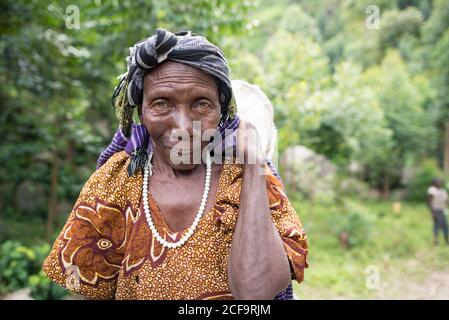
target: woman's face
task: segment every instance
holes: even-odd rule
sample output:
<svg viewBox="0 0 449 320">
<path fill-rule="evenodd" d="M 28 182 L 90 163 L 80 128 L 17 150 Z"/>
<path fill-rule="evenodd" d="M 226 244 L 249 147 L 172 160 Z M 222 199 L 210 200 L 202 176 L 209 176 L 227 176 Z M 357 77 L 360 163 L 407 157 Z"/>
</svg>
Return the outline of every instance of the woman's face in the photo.
<svg viewBox="0 0 449 320">
<path fill-rule="evenodd" d="M 201 157 L 201 151 L 207 145 L 208 141 L 202 141 L 203 133 L 207 130 L 216 129 L 220 119 L 221 111 L 216 83 L 212 77 L 195 68 L 177 62 L 167 61 L 150 72 L 144 79 L 144 84 L 141 120 L 147 129 L 153 141 L 155 154 L 176 170 L 192 170 L 198 162 L 198 156 L 194 157 L 194 152 Z M 175 158 L 179 159 L 182 154 L 183 159 L 189 159 L 186 163 L 176 164 L 171 160 Z M 194 131 L 196 138 L 202 139 L 194 141 Z"/>
</svg>

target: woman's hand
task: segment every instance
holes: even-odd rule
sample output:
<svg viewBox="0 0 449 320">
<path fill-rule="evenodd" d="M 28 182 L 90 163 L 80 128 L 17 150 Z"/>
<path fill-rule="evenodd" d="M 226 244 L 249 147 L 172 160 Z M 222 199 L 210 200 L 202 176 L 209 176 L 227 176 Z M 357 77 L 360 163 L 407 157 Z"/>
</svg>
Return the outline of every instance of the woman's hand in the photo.
<svg viewBox="0 0 449 320">
<path fill-rule="evenodd" d="M 264 166 L 265 162 L 264 155 L 262 150 L 259 136 L 256 127 L 252 123 L 241 120 L 240 121 L 237 132 L 237 158 L 239 162 L 244 164 L 246 168 L 248 164 L 249 165 L 253 165 Z"/>
</svg>

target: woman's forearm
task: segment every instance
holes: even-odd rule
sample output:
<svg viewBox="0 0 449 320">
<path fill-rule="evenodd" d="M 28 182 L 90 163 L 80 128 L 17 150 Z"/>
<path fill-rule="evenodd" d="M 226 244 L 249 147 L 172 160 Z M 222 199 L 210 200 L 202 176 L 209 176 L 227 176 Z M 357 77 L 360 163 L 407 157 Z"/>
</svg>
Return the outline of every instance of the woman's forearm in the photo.
<svg viewBox="0 0 449 320">
<path fill-rule="evenodd" d="M 287 287 L 290 282 L 290 271 L 288 259 L 284 250 L 282 241 L 272 221 L 266 187 L 266 176 L 259 174 L 259 165 L 245 165 L 240 200 L 240 208 L 234 232 L 228 267 L 229 286 L 236 299 L 273 299 L 275 295 Z"/>
</svg>

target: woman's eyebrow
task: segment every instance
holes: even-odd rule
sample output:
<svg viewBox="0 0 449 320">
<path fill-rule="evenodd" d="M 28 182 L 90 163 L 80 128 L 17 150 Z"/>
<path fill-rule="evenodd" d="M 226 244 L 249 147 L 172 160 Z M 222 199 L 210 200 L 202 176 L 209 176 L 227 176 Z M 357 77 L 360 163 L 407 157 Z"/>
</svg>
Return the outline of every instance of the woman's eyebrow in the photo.
<svg viewBox="0 0 449 320">
<path fill-rule="evenodd" d="M 149 89 L 144 93 L 152 100 L 156 99 L 157 97 L 161 97 L 168 98 L 176 96 L 178 89 L 170 86 L 158 87 L 160 88 Z M 190 90 L 191 98 L 193 100 L 202 98 L 206 98 L 210 100 L 214 100 L 214 92 L 215 91 L 197 87 Z"/>
<path fill-rule="evenodd" d="M 209 100 L 213 100 L 213 95 L 211 93 L 203 92 L 198 92 L 196 93 L 192 93 L 193 99 L 194 100 L 202 99 L 205 98 Z"/>
<path fill-rule="evenodd" d="M 144 95 L 148 95 L 152 97 L 157 96 L 168 96 L 172 94 L 176 91 L 174 88 L 168 86 L 164 86 L 164 87 L 151 88 L 147 89 L 144 93 Z"/>
<path fill-rule="evenodd" d="M 198 96 L 199 97 L 203 96 L 205 97 L 212 98 L 216 95 L 218 99 L 218 94 L 215 89 L 211 88 L 196 87 L 191 90 L 192 95 Z"/>
</svg>

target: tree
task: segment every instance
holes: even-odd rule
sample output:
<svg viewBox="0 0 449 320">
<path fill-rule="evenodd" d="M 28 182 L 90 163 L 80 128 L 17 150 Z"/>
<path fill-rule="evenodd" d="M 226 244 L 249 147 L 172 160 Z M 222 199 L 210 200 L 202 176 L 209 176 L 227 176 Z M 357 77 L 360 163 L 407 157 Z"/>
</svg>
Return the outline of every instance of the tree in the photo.
<svg viewBox="0 0 449 320">
<path fill-rule="evenodd" d="M 380 66 L 372 67 L 366 70 L 364 74 L 364 81 L 370 88 L 374 89 L 381 105 L 384 111 L 388 126 L 392 130 L 394 145 L 392 151 L 388 168 L 390 170 L 385 175 L 389 180 L 394 179 L 399 180 L 403 166 L 408 158 L 413 159 L 415 163 L 419 162 L 424 156 L 433 150 L 435 143 L 435 133 L 432 123 L 432 118 L 430 113 L 426 111 L 425 104 L 427 101 L 427 96 L 432 94 L 430 91 L 430 86 L 426 84 L 425 79 L 414 79 L 407 69 L 406 65 L 397 50 L 390 50 L 386 55 Z M 429 91 L 424 90 L 426 87 Z"/>
<path fill-rule="evenodd" d="M 449 97 L 446 90 L 449 86 L 449 58 L 447 53 L 449 49 L 449 4 L 445 1 L 435 1 L 430 19 L 423 25 L 422 36 L 422 44 L 423 48 L 422 53 L 423 69 L 427 71 L 431 79 L 432 86 L 436 88 L 436 96 L 431 106 L 434 111 L 435 117 L 435 124 L 439 129 L 439 142 L 440 150 L 444 150 L 444 154 L 438 156 L 443 156 L 443 164 L 445 175 L 449 177 Z"/>
<path fill-rule="evenodd" d="M 276 108 L 275 120 L 279 128 L 279 148 L 281 152 L 286 146 L 299 143 L 300 137 L 306 126 L 313 124 L 303 118 L 304 110 L 310 111 L 308 117 L 316 117 L 320 109 L 309 108 L 307 104 L 303 103 L 305 98 L 313 96 L 315 92 L 329 85 L 331 81 L 329 66 L 329 61 L 318 44 L 298 33 L 291 33 L 280 29 L 266 46 L 263 62 L 266 67 L 266 85 L 265 89 Z"/>
</svg>

